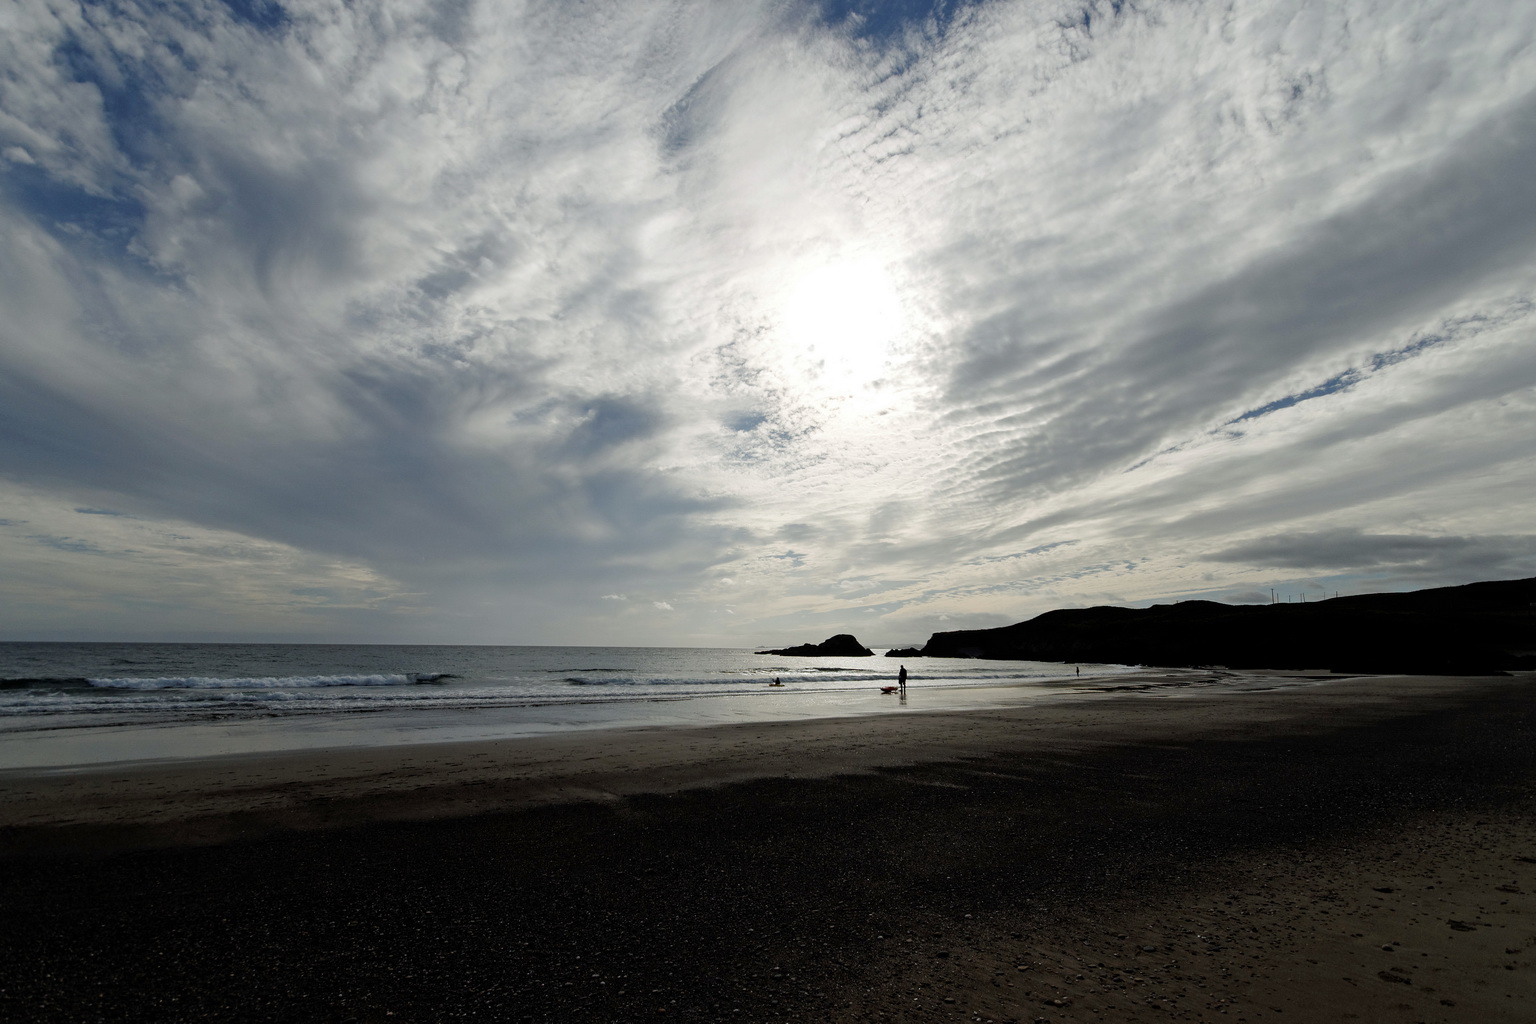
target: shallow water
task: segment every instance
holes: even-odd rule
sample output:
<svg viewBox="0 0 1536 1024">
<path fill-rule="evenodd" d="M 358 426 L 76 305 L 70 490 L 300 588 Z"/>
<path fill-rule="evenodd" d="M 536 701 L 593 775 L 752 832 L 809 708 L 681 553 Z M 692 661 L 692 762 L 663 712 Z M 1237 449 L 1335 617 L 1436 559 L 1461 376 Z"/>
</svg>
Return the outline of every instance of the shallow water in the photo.
<svg viewBox="0 0 1536 1024">
<path fill-rule="evenodd" d="M 906 699 L 880 693 L 881 685 L 893 685 L 900 661 L 883 658 L 787 658 L 729 649 L 338 645 L 0 643 L 0 769 L 39 770 L 94 764 L 288 750 L 519 737 L 574 730 L 781 720 L 977 707 L 1100 692 L 1116 677 L 1135 670 L 1125 666 L 1084 666 L 1081 680 L 1070 666 L 1050 663 L 915 659 L 905 662 L 912 677 Z"/>
</svg>

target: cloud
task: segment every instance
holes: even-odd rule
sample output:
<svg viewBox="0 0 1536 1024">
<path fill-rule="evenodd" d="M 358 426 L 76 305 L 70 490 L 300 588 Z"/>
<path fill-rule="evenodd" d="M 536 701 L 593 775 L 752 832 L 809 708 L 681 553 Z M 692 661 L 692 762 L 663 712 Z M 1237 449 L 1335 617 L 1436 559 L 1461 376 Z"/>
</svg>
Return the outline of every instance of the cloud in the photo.
<svg viewBox="0 0 1536 1024">
<path fill-rule="evenodd" d="M 100 555 L 111 554 L 107 550 L 102 548 L 90 541 L 76 538 L 47 535 L 32 535 L 28 538 L 36 543 L 59 551 Z"/>
<path fill-rule="evenodd" d="M 1305 533 L 1292 533 L 1260 538 L 1209 554 L 1211 561 L 1246 563 L 1280 568 L 1340 571 L 1411 568 L 1441 573 L 1456 571 L 1490 578 L 1530 571 L 1536 564 L 1536 535 L 1474 537 L 1413 534 L 1371 534 L 1348 528 Z"/>
<path fill-rule="evenodd" d="M 427 640 L 655 642 L 638 617 L 597 614 L 590 595 L 665 594 L 678 615 L 669 642 L 713 643 L 879 620 L 894 641 L 935 622 L 1013 620 L 1054 605 L 1144 600 L 1195 589 L 1264 593 L 1274 572 L 1394 572 L 1449 579 L 1528 570 L 1519 511 L 1530 506 L 1536 288 L 1536 11 L 1516 2 L 1277 3 L 1244 12 L 1201 1 L 1152 9 L 980 0 L 452 5 L 405 0 L 385 19 L 338 5 L 74 5 L 25 0 L 0 43 L 0 479 L 23 492 L 28 535 L 139 553 L 112 563 L 158 595 L 133 626 L 152 637 L 229 579 L 215 556 L 175 563 L 205 583 L 185 590 L 143 559 L 170 541 L 107 528 L 173 531 L 271 555 L 249 629 L 308 636 L 317 601 L 346 593 L 348 635 Z M 82 621 L 72 551 L 13 538 L 6 551 L 71 622 Z M 1291 537 L 1315 564 L 1226 556 Z M 1386 537 L 1464 541 L 1417 552 Z M 369 575 L 368 585 L 338 583 L 327 565 Z M 728 577 L 735 622 L 715 604 Z"/>
<path fill-rule="evenodd" d="M 151 634 L 167 640 L 205 641 L 265 638 L 366 640 L 382 619 L 405 622 L 430 612 L 418 595 L 365 566 L 319 557 L 301 550 L 186 523 L 122 516 L 79 516 L 69 505 L 35 489 L 0 483 L 0 565 L 0 603 L 6 607 L 10 635 L 59 640 L 130 639 Z M 71 534 L 37 533 L 36 523 L 70 522 Z"/>
</svg>

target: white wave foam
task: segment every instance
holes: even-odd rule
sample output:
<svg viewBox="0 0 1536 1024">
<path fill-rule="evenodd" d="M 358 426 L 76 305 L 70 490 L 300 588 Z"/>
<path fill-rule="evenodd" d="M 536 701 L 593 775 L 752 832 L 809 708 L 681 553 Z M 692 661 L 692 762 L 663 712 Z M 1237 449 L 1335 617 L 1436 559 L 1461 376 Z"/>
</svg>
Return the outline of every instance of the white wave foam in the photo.
<svg viewBox="0 0 1536 1024">
<path fill-rule="evenodd" d="M 442 676 L 429 674 L 373 674 L 369 675 L 330 675 L 234 678 L 206 677 L 202 676 L 137 678 L 118 677 L 108 678 L 93 678 L 86 680 L 94 687 L 134 690 L 194 689 L 228 689 L 251 690 L 296 689 L 347 686 L 395 686 L 437 681 Z"/>
</svg>

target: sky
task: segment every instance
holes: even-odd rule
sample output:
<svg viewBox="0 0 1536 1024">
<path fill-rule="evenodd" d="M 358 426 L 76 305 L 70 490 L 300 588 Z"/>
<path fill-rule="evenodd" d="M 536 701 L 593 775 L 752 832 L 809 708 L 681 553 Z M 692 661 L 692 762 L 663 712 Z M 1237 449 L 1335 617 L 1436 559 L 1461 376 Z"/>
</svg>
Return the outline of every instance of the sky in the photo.
<svg viewBox="0 0 1536 1024">
<path fill-rule="evenodd" d="M 870 646 L 921 644 L 935 630 L 1004 625 L 1054 608 L 1203 598 L 1247 603 L 1536 576 L 1536 6 L 1522 0 L 1269 0 L 1261 5 L 1180 0 L 549 0 L 9 2 L 0 7 L 0 639 L 759 646 L 853 633 Z"/>
</svg>

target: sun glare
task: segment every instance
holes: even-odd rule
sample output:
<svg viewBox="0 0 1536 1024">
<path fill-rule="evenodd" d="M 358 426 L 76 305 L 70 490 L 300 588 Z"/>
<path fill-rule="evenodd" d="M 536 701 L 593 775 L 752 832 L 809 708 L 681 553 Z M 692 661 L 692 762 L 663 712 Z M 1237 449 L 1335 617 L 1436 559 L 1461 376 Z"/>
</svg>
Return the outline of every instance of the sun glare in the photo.
<svg viewBox="0 0 1536 1024">
<path fill-rule="evenodd" d="M 896 289 L 883 267 L 873 260 L 829 264 L 804 275 L 792 288 L 784 311 L 784 327 L 789 344 L 803 352 L 830 379 L 841 382 L 868 382 L 879 377 L 903 322 L 900 299 Z"/>
</svg>

